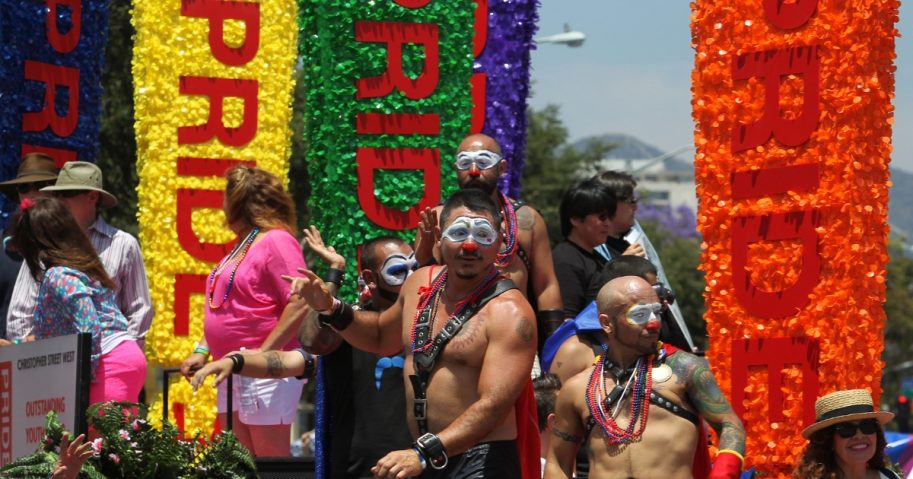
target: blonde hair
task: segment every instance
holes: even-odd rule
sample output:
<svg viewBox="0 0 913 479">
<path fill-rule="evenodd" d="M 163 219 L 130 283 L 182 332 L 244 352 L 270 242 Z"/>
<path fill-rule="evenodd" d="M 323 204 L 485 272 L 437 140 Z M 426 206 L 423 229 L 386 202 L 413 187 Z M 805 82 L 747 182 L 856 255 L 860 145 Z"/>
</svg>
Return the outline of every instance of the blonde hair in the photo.
<svg viewBox="0 0 913 479">
<path fill-rule="evenodd" d="M 265 230 L 274 229 L 284 229 L 294 236 L 296 230 L 295 207 L 291 196 L 287 193 L 278 177 L 262 169 L 240 165 L 232 168 L 226 172 L 227 184 L 225 192 L 225 214 L 229 223 L 241 222 L 247 226 L 260 228 Z"/>
</svg>

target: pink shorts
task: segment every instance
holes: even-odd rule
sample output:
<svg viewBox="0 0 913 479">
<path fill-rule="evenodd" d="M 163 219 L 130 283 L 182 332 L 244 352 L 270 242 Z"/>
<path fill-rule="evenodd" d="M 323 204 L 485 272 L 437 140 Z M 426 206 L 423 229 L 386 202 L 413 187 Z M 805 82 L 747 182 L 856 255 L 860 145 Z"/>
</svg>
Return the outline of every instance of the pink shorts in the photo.
<svg viewBox="0 0 913 479">
<path fill-rule="evenodd" d="M 280 379 L 259 379 L 234 375 L 232 387 L 232 411 L 238 413 L 238 417 L 241 422 L 248 425 L 268 425 L 291 424 L 295 418 L 303 387 L 304 381 L 292 377 Z M 218 386 L 218 395 L 217 408 L 218 412 L 223 414 L 227 412 L 227 379 Z"/>
<path fill-rule="evenodd" d="M 119 344 L 110 352 L 101 356 L 95 373 L 95 377 L 90 386 L 90 404 L 107 401 L 120 401 L 137 402 L 139 394 L 146 378 L 147 366 L 146 358 L 135 340 L 128 340 Z"/>
</svg>

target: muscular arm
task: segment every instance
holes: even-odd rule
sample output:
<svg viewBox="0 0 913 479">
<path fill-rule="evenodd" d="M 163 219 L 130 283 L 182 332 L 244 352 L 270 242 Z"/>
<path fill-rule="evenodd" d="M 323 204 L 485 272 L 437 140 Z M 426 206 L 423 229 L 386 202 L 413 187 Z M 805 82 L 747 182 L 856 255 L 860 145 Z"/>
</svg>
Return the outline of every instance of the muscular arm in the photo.
<svg viewBox="0 0 913 479">
<path fill-rule="evenodd" d="M 244 376 L 260 378 L 281 378 L 304 375 L 306 363 L 305 358 L 299 350 L 289 351 L 278 351 L 274 350 L 244 355 L 244 364 L 240 373 Z M 233 365 L 232 358 L 224 357 L 218 360 L 208 363 L 195 373 L 191 380 L 192 388 L 196 391 L 208 375 L 215 375 L 214 387 L 218 385 L 231 374 Z"/>
<path fill-rule="evenodd" d="M 555 421 L 549 443 L 549 449 L 546 456 L 547 461 L 544 473 L 544 477 L 548 479 L 564 479 L 573 477 L 576 455 L 584 440 L 585 431 L 577 405 L 578 398 L 583 397 L 587 374 L 578 374 L 566 382 L 559 392 L 555 407 Z"/>
<path fill-rule="evenodd" d="M 551 247 L 545 222 L 539 213 L 531 207 L 525 207 L 518 210 L 518 228 L 523 229 L 529 229 L 532 233 L 532 251 L 530 251 L 531 267 L 531 283 L 537 306 L 539 311 L 550 310 L 562 310 L 563 306 L 559 284 L 555 272 L 551 252 Z"/>
<path fill-rule="evenodd" d="M 468 408 L 438 435 L 451 456 L 461 453 L 481 440 L 505 420 L 530 377 L 531 366 L 536 352 L 536 327 L 532 310 L 520 292 L 515 290 L 504 294 L 483 309 L 490 320 L 486 322 L 486 332 L 488 343 L 479 377 L 478 388 L 479 399 Z"/>
<path fill-rule="evenodd" d="M 343 342 L 342 338 L 336 331 L 329 327 L 322 327 L 318 321 L 318 313 L 309 307 L 298 330 L 298 339 L 301 344 L 303 349 L 313 354 L 325 355 L 334 352 Z M 338 287 L 333 283 L 327 283 L 328 290 L 334 297 L 337 293 Z"/>
<path fill-rule="evenodd" d="M 700 414 L 714 429 L 717 433 L 720 441 L 719 448 L 733 450 L 744 456 L 745 444 L 745 431 L 742 423 L 721 391 L 705 359 L 683 352 L 679 352 L 670 356 L 669 363 L 679 380 L 685 380 L 689 398 Z"/>
</svg>

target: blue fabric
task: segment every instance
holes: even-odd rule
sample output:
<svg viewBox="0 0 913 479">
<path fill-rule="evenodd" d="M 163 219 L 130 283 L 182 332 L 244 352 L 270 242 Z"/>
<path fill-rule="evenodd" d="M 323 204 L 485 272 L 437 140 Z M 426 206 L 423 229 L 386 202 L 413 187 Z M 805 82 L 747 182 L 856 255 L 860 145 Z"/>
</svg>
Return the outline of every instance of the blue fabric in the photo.
<svg viewBox="0 0 913 479">
<path fill-rule="evenodd" d="M 552 335 L 547 338 L 544 344 L 540 362 L 541 369 L 544 373 L 548 371 L 560 346 L 568 339 L 579 332 L 593 331 L 597 331 L 601 329 L 598 318 L 598 313 L 596 303 L 594 300 L 578 314 L 573 320 L 564 322 Z"/>
<path fill-rule="evenodd" d="M 329 433 L 330 427 L 327 408 L 325 362 L 318 359 L 317 378 L 317 382 L 315 390 L 315 476 L 318 479 L 324 479 L 329 477 L 330 453 L 329 443 L 330 443 Z"/>
</svg>

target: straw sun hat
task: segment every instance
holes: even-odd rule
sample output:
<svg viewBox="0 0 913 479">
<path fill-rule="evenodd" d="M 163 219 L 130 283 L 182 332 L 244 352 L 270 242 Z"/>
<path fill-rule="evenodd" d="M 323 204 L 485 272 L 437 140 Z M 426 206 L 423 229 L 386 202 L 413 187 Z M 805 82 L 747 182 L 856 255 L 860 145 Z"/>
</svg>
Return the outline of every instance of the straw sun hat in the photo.
<svg viewBox="0 0 913 479">
<path fill-rule="evenodd" d="M 873 418 L 883 425 L 893 418 L 894 414 L 890 412 L 875 410 L 870 393 L 864 389 L 853 389 L 833 392 L 817 399 L 815 406 L 816 416 L 816 422 L 806 428 L 802 432 L 803 437 L 808 438 L 817 431 L 838 423 L 856 421 Z"/>
</svg>

